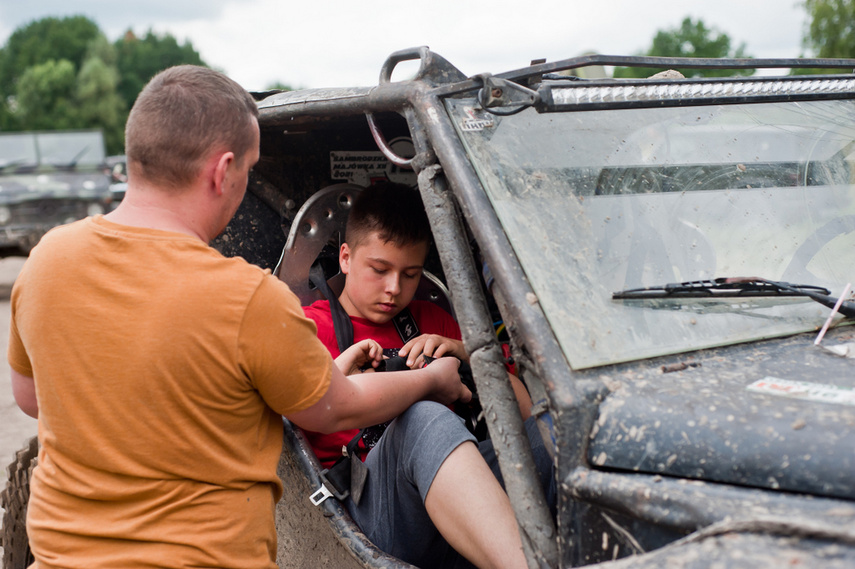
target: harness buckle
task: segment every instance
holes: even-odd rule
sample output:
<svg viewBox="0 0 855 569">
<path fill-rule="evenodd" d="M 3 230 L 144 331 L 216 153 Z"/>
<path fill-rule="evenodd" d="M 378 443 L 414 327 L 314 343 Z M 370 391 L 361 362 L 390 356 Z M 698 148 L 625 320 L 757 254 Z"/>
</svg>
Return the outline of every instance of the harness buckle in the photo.
<svg viewBox="0 0 855 569">
<path fill-rule="evenodd" d="M 318 506 L 322 504 L 325 500 L 331 497 L 334 497 L 334 494 L 328 489 L 326 485 L 322 483 L 319 489 L 310 495 L 310 500 L 314 506 Z"/>
</svg>

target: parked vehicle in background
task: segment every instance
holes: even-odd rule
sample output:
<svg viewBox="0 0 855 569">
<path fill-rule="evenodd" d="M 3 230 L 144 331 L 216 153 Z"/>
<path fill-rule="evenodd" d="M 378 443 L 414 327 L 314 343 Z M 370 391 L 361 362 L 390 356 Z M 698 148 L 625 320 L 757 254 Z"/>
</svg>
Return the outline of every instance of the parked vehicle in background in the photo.
<svg viewBox="0 0 855 569">
<path fill-rule="evenodd" d="M 25 255 L 36 245 L 43 234 L 53 227 L 107 211 L 113 199 L 110 189 L 110 175 L 104 172 L 105 154 L 103 135 L 97 130 L 15 132 L 0 134 L 0 256 Z"/>
<path fill-rule="evenodd" d="M 106 157 L 104 166 L 104 170 L 110 177 L 110 190 L 112 198 L 112 202 L 109 209 L 115 209 L 125 196 L 127 185 L 127 164 L 125 155 L 115 155 Z"/>
<path fill-rule="evenodd" d="M 127 170 L 126 155 L 113 155 L 106 158 L 103 165 L 103 171 L 110 176 L 110 182 L 113 184 L 118 183 L 127 182 Z"/>
</svg>

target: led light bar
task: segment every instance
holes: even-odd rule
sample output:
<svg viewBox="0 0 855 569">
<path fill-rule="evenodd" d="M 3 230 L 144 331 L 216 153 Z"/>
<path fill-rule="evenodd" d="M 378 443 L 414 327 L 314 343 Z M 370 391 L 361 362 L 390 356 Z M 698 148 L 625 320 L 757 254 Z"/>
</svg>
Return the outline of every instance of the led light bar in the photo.
<svg viewBox="0 0 855 569">
<path fill-rule="evenodd" d="M 636 81 L 622 85 L 617 81 L 607 84 L 587 85 L 576 83 L 568 85 L 551 83 L 542 85 L 540 91 L 543 111 L 560 111 L 623 107 L 681 106 L 758 101 L 839 98 L 855 98 L 855 76 L 808 78 L 800 77 L 690 81 L 683 80 L 667 81 Z"/>
</svg>

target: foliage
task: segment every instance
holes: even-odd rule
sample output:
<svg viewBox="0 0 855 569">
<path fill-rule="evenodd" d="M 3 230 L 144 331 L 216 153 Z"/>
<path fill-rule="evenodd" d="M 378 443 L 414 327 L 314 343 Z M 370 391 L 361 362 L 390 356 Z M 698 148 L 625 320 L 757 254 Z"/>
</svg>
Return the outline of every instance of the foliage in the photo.
<svg viewBox="0 0 855 569">
<path fill-rule="evenodd" d="M 810 22 L 803 39 L 803 44 L 815 57 L 828 58 L 855 58 L 855 0 L 805 0 L 804 4 L 807 11 Z M 846 69 L 827 70 L 818 69 L 814 70 L 798 70 L 799 74 L 816 73 L 845 73 L 852 70 Z"/>
<path fill-rule="evenodd" d="M 51 60 L 28 67 L 18 79 L 16 93 L 18 119 L 25 130 L 44 130 L 73 128 L 75 124 L 75 109 L 73 95 L 76 80 L 74 64 L 67 59 Z"/>
<path fill-rule="evenodd" d="M 281 82 L 282 81 L 276 81 L 271 83 L 266 86 L 265 91 L 271 91 L 275 90 L 284 91 L 291 91 L 295 89 L 292 86 Z"/>
<path fill-rule="evenodd" d="M 745 58 L 750 56 L 745 54 L 745 43 L 733 50 L 730 37 L 714 28 L 708 28 L 701 19 L 695 21 L 687 17 L 682 22 L 679 28 L 661 30 L 655 35 L 651 48 L 643 55 L 666 57 L 721 58 Z M 686 77 L 711 76 L 730 76 L 735 74 L 750 75 L 754 70 L 738 70 L 676 69 Z M 637 78 L 648 77 L 663 69 L 617 67 L 614 73 L 614 77 Z"/>
<path fill-rule="evenodd" d="M 118 56 L 117 65 L 120 76 L 118 92 L 130 108 L 146 83 L 158 72 L 171 66 L 183 64 L 206 65 L 188 40 L 179 46 L 179 42 L 170 34 L 160 35 L 154 34 L 151 30 L 140 40 L 129 29 L 125 36 L 114 43 Z"/>
<path fill-rule="evenodd" d="M 64 18 L 49 17 L 34 21 L 16 30 L 8 39 L 0 66 L 0 93 L 8 96 L 15 93 L 17 80 L 32 66 L 45 63 L 51 60 L 57 61 L 64 59 L 70 62 L 75 70 L 79 69 L 87 54 L 90 42 L 103 34 L 94 22 L 83 16 L 73 16 Z"/>
<path fill-rule="evenodd" d="M 140 41 L 129 31 L 115 44 L 109 42 L 94 22 L 83 16 L 61 18 L 50 17 L 35 21 L 17 29 L 0 52 L 0 131 L 100 128 L 104 133 L 108 154 L 119 154 L 124 152 L 124 126 L 128 111 L 139 92 L 153 75 L 169 66 L 186 63 L 204 65 L 199 55 L 188 41 L 181 45 L 169 34 L 159 36 L 150 31 Z"/>
<path fill-rule="evenodd" d="M 102 42 L 96 42 L 88 57 L 84 62 L 77 76 L 75 97 L 77 104 L 78 126 L 84 128 L 101 128 L 104 134 L 108 154 L 118 154 L 124 152 L 124 126 L 128 110 L 127 105 L 118 92 L 119 75 L 115 66 L 109 62 L 115 59 L 113 47 L 104 38 Z"/>
</svg>

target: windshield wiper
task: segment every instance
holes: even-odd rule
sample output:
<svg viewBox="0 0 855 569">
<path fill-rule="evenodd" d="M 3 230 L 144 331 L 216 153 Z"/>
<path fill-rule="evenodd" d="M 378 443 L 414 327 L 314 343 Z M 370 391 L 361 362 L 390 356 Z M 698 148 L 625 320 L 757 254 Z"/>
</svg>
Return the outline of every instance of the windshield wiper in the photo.
<svg viewBox="0 0 855 569">
<path fill-rule="evenodd" d="M 24 163 L 26 159 L 16 159 L 9 161 L 4 161 L 0 162 L 0 173 L 7 168 L 17 167 Z"/>
<path fill-rule="evenodd" d="M 86 145 L 83 149 L 78 152 L 71 160 L 70 162 L 64 163 L 57 163 L 51 164 L 56 168 L 64 170 L 72 170 L 76 169 L 77 164 L 82 157 L 89 151 L 91 145 Z"/>
<path fill-rule="evenodd" d="M 807 297 L 832 309 L 839 299 L 830 296 L 830 290 L 817 286 L 773 281 L 757 277 L 721 277 L 721 278 L 664 284 L 664 285 L 623 290 L 612 294 L 612 299 L 634 299 L 695 298 L 781 296 L 800 296 Z M 855 317 L 855 301 L 843 301 L 838 309 L 841 314 L 851 318 Z"/>
</svg>

